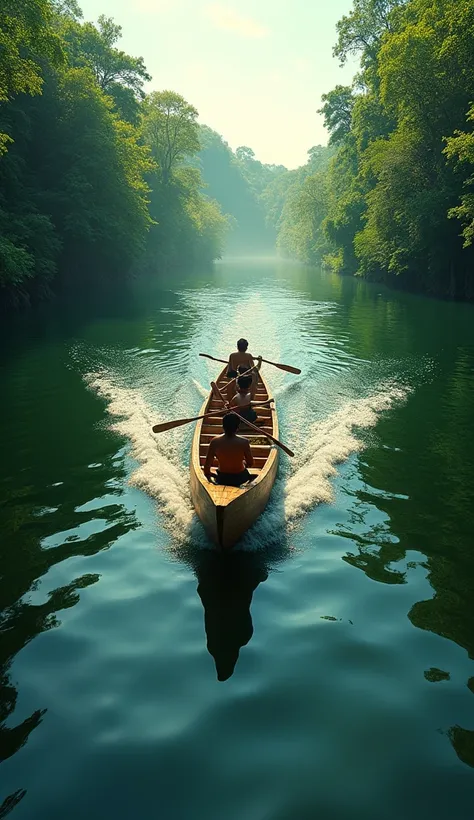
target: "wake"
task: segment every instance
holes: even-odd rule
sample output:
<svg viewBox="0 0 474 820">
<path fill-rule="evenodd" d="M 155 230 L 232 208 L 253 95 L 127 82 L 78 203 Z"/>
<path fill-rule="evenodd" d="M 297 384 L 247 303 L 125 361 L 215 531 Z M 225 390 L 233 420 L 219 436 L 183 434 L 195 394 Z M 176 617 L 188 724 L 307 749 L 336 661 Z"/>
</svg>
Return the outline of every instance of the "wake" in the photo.
<svg viewBox="0 0 474 820">
<path fill-rule="evenodd" d="M 277 480 L 268 508 L 243 540 L 243 547 L 253 548 L 281 540 L 283 533 L 291 530 L 302 517 L 321 503 L 330 504 L 334 497 L 333 480 L 337 473 L 337 466 L 364 448 L 363 432 L 375 426 L 381 415 L 406 398 L 409 389 L 394 382 L 386 382 L 379 385 L 370 396 L 346 401 L 326 418 L 312 423 L 295 432 L 298 443 L 288 442 L 299 453 L 279 471 L 286 474 Z M 107 410 L 112 419 L 110 427 L 129 441 L 131 458 L 137 463 L 129 478 L 130 485 L 138 488 L 157 501 L 164 525 L 173 537 L 182 543 L 204 541 L 203 532 L 192 507 L 189 486 L 189 471 L 182 463 L 183 452 L 186 447 L 184 428 L 159 436 L 152 433 L 152 425 L 164 420 L 145 399 L 139 389 L 127 388 L 119 384 L 110 372 L 86 375 L 87 385 L 107 402 Z M 199 393 L 205 391 L 199 383 L 194 383 Z"/>
<path fill-rule="evenodd" d="M 186 471 L 181 467 L 177 458 L 177 450 L 178 436 L 167 434 L 161 437 L 152 434 L 152 426 L 160 421 L 164 421 L 146 401 L 138 389 L 128 389 L 118 385 L 109 375 L 88 374 L 85 378 L 87 384 L 101 397 L 107 401 L 107 411 L 113 420 L 110 428 L 125 437 L 130 443 L 131 455 L 138 465 L 132 472 L 129 479 L 129 484 L 138 488 L 157 500 L 168 527 L 174 530 L 178 528 L 186 531 L 190 528 L 194 517 Z"/>
</svg>

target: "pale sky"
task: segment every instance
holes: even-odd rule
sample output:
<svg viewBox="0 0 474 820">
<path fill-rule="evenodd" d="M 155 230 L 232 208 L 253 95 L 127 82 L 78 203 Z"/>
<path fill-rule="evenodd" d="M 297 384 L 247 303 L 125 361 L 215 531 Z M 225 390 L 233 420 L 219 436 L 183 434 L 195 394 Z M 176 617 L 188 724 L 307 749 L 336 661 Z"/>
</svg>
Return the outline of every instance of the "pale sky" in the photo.
<svg viewBox="0 0 474 820">
<path fill-rule="evenodd" d="M 181 94 L 199 110 L 199 121 L 219 132 L 233 149 L 241 145 L 249 145 L 261 161 L 296 167 L 306 162 L 306 152 L 312 145 L 327 143 L 327 137 L 321 116 L 315 112 L 320 106 L 321 94 L 332 89 L 337 83 L 348 84 L 356 68 L 354 64 L 341 69 L 331 54 L 336 38 L 335 26 L 338 19 L 352 8 L 352 0 L 213 0 L 79 0 L 85 19 L 95 21 L 101 12 L 112 17 L 123 27 L 123 37 L 118 47 L 135 56 L 142 56 L 153 79 L 147 90 L 173 90 Z"/>
</svg>

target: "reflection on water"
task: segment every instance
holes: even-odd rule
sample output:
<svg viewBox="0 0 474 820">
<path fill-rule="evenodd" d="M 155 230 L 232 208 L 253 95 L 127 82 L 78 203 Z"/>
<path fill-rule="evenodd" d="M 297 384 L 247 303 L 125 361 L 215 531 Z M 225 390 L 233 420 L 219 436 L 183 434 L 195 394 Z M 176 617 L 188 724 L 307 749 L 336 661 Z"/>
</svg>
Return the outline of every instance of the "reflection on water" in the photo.
<svg viewBox="0 0 474 820">
<path fill-rule="evenodd" d="M 0 674 L 0 818 L 12 813 L 15 820 L 100 820 L 105 811 L 118 820 L 148 815 L 159 791 L 158 811 L 171 820 L 239 820 L 243 817 L 352 819 L 354 804 L 367 820 L 380 820 L 380 805 L 390 820 L 444 816 L 444 799 L 453 820 L 465 820 L 474 761 L 473 684 L 474 518 L 474 355 L 471 307 L 433 302 L 281 262 L 258 265 L 235 263 L 168 284 L 148 283 L 131 298 L 63 312 L 49 305 L 45 317 L 21 318 L 2 349 L 0 424 L 4 436 L 1 465 Z M 292 462 L 283 458 L 271 502 L 238 551 L 223 555 L 212 552 L 190 504 L 187 461 L 193 426 L 159 438 L 150 433 L 154 422 L 193 414 L 218 366 L 198 358 L 199 351 L 225 358 L 241 334 L 250 336 L 256 353 L 303 368 L 298 380 L 275 370 L 266 374 L 278 402 L 281 436 L 298 454 Z M 253 635 L 252 613 L 258 613 L 258 665 L 245 650 Z M 212 780 L 218 800 L 211 806 L 208 785 Z"/>
<path fill-rule="evenodd" d="M 24 798 L 26 794 L 26 790 L 20 789 L 15 792 L 7 796 L 3 802 L 0 806 L 0 820 L 3 820 L 20 802 Z"/>
<path fill-rule="evenodd" d="M 204 619 L 208 651 L 214 659 L 218 681 L 225 681 L 232 676 L 239 656 L 240 649 L 248 644 L 253 634 L 252 616 L 250 611 L 253 594 L 260 583 L 267 579 L 268 573 L 261 555 L 250 552 L 219 553 L 201 549 L 196 556 L 194 567 L 198 581 L 197 590 L 204 608 Z"/>
<path fill-rule="evenodd" d="M 12 368 L 4 373 L 4 383 L 11 402 L 2 404 L 3 424 L 11 427 L 11 415 L 16 422 L 4 454 L 3 495 L 0 506 L 0 539 L 2 546 L 0 589 L 0 759 L 5 762 L 24 747 L 33 731 L 39 727 L 47 712 L 41 703 L 19 722 L 13 721 L 19 694 L 10 668 L 19 652 L 40 635 L 61 625 L 58 613 L 75 606 L 79 600 L 81 591 L 98 582 L 101 575 L 91 572 L 77 575 L 63 585 L 49 588 L 48 573 L 76 557 L 92 556 L 110 547 L 120 537 L 137 527 L 136 515 L 117 502 L 122 493 L 119 482 L 125 478 L 124 459 L 117 456 L 115 442 L 111 452 L 104 451 L 102 433 L 90 429 L 91 418 L 85 412 L 74 419 L 74 435 L 63 435 L 71 398 L 68 384 L 54 393 L 54 403 L 49 410 L 37 399 L 43 395 L 49 376 L 54 378 L 54 367 L 46 370 L 38 366 L 42 356 L 37 352 L 32 371 Z M 0 808 L 0 817 L 10 813 L 25 796 L 26 790 L 20 789 L 6 797 Z M 77 482 L 61 480 L 68 458 L 79 465 Z M 87 455 L 92 452 L 103 460 L 88 463 Z M 33 419 L 28 419 L 34 406 Z"/>
</svg>

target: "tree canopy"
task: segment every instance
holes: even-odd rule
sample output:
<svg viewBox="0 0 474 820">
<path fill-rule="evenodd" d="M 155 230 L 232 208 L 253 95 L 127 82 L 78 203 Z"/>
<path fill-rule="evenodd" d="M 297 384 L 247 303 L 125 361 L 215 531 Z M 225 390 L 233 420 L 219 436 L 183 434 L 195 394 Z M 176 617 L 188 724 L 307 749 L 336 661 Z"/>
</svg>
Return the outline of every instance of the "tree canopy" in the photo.
<svg viewBox="0 0 474 820">
<path fill-rule="evenodd" d="M 111 18 L 100 16 L 97 23 L 85 22 L 75 0 L 7 0 L 0 7 L 0 257 L 0 298 L 3 303 L 23 302 L 49 295 L 64 278 L 91 286 L 98 270 L 101 276 L 117 279 L 126 275 L 129 269 L 156 271 L 180 262 L 211 260 L 221 254 L 228 223 L 216 204 L 202 193 L 202 180 L 194 165 L 200 148 L 196 109 L 170 90 L 145 95 L 144 84 L 151 79 L 141 57 L 132 57 L 118 48 L 122 29 Z"/>
<path fill-rule="evenodd" d="M 474 5 L 471 0 L 355 0 L 352 11 L 339 22 L 335 54 L 343 63 L 349 56 L 360 55 L 361 69 L 352 87 L 338 86 L 323 96 L 322 114 L 337 152 L 320 180 L 321 190 L 326 190 L 324 208 L 319 197 L 315 200 L 312 223 L 308 218 L 308 184 L 289 203 L 293 252 L 305 259 L 322 257 L 333 269 L 353 273 L 444 296 L 474 299 L 474 284 L 472 275 L 474 228 L 474 142 L 473 133 L 474 111 Z M 300 233 L 301 243 L 294 240 Z"/>
</svg>

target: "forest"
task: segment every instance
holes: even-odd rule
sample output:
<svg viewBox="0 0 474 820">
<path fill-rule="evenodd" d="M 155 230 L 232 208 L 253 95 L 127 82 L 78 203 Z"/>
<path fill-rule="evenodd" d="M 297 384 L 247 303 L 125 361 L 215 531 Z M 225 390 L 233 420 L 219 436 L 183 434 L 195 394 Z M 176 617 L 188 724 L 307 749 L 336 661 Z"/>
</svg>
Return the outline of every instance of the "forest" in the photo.
<svg viewBox="0 0 474 820">
<path fill-rule="evenodd" d="M 352 85 L 328 90 L 319 104 L 329 135 L 329 145 L 309 148 L 307 164 L 295 170 L 261 163 L 247 145 L 233 151 L 218 133 L 198 122 L 198 111 L 176 91 L 144 91 L 151 78 L 142 59 L 120 51 L 121 28 L 113 19 L 102 16 L 94 23 L 84 21 L 76 0 L 4 0 L 0 9 L 0 304 L 22 305 L 50 296 L 68 282 L 116 281 L 132 272 L 160 273 L 177 267 L 207 264 L 225 253 L 280 254 L 335 271 L 443 297 L 473 300 L 474 180 L 474 2 L 465 0 L 354 0 L 352 11 L 338 22 L 334 55 L 342 64 L 356 55 L 361 65 Z"/>
<path fill-rule="evenodd" d="M 309 262 L 322 260 L 330 269 L 445 298 L 474 299 L 474 48 L 474 2 L 466 0 L 355 0 L 352 11 L 338 22 L 334 55 L 343 63 L 352 56 L 360 56 L 360 69 L 351 87 L 338 86 L 324 95 L 321 108 L 335 153 L 326 167 L 307 177 L 285 204 L 286 213 L 280 228 L 279 245 L 289 253 Z"/>
<path fill-rule="evenodd" d="M 178 94 L 171 91 L 144 93 L 144 84 L 151 79 L 142 60 L 122 52 L 118 45 L 122 30 L 112 19 L 101 16 L 96 25 L 82 21 L 82 12 L 74 0 L 4 0 L 0 9 L 0 298 L 4 305 L 16 305 L 44 298 L 66 283 L 97 282 L 97 277 L 114 282 L 135 268 L 156 269 L 212 260 L 221 254 L 228 222 L 216 202 L 204 194 L 200 172 L 193 161 L 200 150 L 198 111 Z"/>
</svg>

